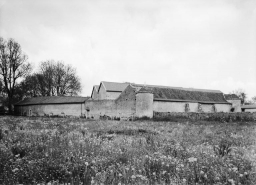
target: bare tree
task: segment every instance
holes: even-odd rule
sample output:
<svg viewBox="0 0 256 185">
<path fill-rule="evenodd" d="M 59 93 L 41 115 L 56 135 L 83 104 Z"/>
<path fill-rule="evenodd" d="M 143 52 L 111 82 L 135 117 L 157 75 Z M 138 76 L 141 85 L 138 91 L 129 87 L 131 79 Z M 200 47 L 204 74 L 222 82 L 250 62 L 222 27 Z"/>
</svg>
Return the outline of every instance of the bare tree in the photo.
<svg viewBox="0 0 256 185">
<path fill-rule="evenodd" d="M 71 95 L 69 96 L 75 95 L 79 92 L 81 91 L 81 85 L 80 80 L 76 74 L 76 70 L 71 66 L 70 65 L 66 65 L 62 62 L 57 62 L 55 66 L 54 80 L 54 84 L 56 95 L 58 96 Z"/>
<path fill-rule="evenodd" d="M 66 65 L 62 62 L 56 62 L 52 60 L 48 60 L 41 63 L 40 68 L 37 78 L 41 78 L 41 80 L 38 80 L 38 84 L 40 84 L 40 91 L 42 96 L 64 96 L 71 95 L 69 96 L 77 95 L 77 93 L 81 91 L 81 85 L 80 80 L 76 74 L 76 70 L 71 66 L 70 65 Z M 40 73 L 41 76 L 39 76 Z"/>
<path fill-rule="evenodd" d="M 54 91 L 54 78 L 55 62 L 52 60 L 47 60 L 49 61 L 45 61 L 40 64 L 40 69 L 39 74 L 41 74 L 43 79 L 42 78 L 44 87 L 42 88 L 45 88 L 46 94 L 48 96 L 53 96 L 55 94 Z"/>
<path fill-rule="evenodd" d="M 247 102 L 250 104 L 256 104 L 256 96 L 255 96 L 251 98 L 252 99 Z"/>
<path fill-rule="evenodd" d="M 8 96 L 8 103 L 9 113 L 12 113 L 12 101 L 16 85 L 17 85 L 17 81 L 18 79 L 26 77 L 31 71 L 31 64 L 27 62 L 27 56 L 22 52 L 21 47 L 17 42 L 12 39 L 10 39 L 7 41 L 0 37 L 0 70 L 1 80 L 3 81 L 5 90 Z"/>
<path fill-rule="evenodd" d="M 235 90 L 230 93 L 235 94 L 241 99 L 241 103 L 244 104 L 246 100 L 247 96 L 246 92 L 242 89 L 239 89 Z"/>
</svg>

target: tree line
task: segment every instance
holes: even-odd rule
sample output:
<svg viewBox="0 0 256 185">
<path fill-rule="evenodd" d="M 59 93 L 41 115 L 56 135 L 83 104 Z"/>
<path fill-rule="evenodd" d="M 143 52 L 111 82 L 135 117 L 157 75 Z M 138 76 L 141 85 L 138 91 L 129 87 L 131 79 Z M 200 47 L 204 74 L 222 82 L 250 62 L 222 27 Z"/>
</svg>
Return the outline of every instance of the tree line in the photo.
<svg viewBox="0 0 256 185">
<path fill-rule="evenodd" d="M 33 70 L 32 66 L 30 62 L 28 62 L 28 57 L 22 50 L 20 44 L 13 39 L 6 40 L 0 37 L 0 91 L 1 95 L 6 97 L 6 102 L 10 114 L 13 110 L 13 104 L 23 99 L 28 97 L 47 96 L 72 96 L 77 95 L 81 90 L 81 83 L 79 78 L 76 73 L 76 69 L 70 65 L 66 65 L 65 63 L 61 61 L 48 60 L 40 62 L 39 68 L 36 72 L 32 72 Z"/>
</svg>

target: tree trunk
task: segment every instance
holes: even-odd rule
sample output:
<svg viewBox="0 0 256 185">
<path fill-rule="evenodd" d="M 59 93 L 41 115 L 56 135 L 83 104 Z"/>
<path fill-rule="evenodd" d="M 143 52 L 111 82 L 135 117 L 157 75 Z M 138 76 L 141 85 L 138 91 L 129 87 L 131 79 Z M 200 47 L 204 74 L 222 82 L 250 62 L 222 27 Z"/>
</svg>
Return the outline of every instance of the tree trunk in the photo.
<svg viewBox="0 0 256 185">
<path fill-rule="evenodd" d="M 9 96 L 8 101 L 8 110 L 9 114 L 13 114 L 12 105 L 12 98 L 13 97 Z"/>
</svg>

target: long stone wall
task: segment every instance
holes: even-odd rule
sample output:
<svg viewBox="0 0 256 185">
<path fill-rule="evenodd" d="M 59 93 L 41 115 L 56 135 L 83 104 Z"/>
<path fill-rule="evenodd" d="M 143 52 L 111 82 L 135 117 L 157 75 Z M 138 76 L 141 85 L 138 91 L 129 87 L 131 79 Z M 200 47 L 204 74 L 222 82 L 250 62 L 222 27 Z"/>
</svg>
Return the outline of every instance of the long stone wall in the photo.
<svg viewBox="0 0 256 185">
<path fill-rule="evenodd" d="M 15 109 L 17 115 L 30 116 L 43 116 L 47 115 L 52 116 L 78 116 L 76 117 L 83 116 L 85 113 L 84 104 L 48 104 L 46 105 L 33 105 L 21 106 L 17 106 Z"/>
<path fill-rule="evenodd" d="M 198 120 L 217 121 L 227 122 L 240 121 L 256 121 L 256 112 L 254 113 L 247 113 L 243 112 L 229 113 L 222 112 L 212 113 L 197 113 L 191 112 L 187 113 L 183 112 L 154 112 L 154 114 L 153 118 L 157 120 L 166 120 L 174 118 L 182 118 L 194 120 Z"/>
<path fill-rule="evenodd" d="M 198 103 L 194 103 L 180 102 L 172 102 L 162 101 L 158 101 L 154 100 L 153 105 L 153 110 L 156 112 L 185 112 L 185 108 L 186 104 L 189 104 L 189 108 L 191 112 L 197 112 L 198 110 Z"/>
<path fill-rule="evenodd" d="M 116 105 L 114 100 L 89 100 L 85 102 L 86 117 L 88 118 L 99 119 L 101 115 L 102 116 L 106 115 L 109 116 L 116 116 Z"/>
</svg>

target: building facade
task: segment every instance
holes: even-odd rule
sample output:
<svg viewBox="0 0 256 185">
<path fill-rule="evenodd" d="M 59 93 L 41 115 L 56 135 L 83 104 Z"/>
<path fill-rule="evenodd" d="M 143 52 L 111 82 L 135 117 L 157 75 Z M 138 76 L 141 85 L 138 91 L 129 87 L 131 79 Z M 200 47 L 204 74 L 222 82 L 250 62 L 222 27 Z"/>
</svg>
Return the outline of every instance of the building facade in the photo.
<svg viewBox="0 0 256 185">
<path fill-rule="evenodd" d="M 60 115 L 83 116 L 89 118 L 97 119 L 103 116 L 114 118 L 131 117 L 147 117 L 152 118 L 155 112 L 200 112 L 204 113 L 225 112 L 230 112 L 233 104 L 225 99 L 224 94 L 218 90 L 211 90 L 175 87 L 151 85 L 146 85 L 130 83 L 119 83 L 102 81 L 99 86 L 95 85 L 92 90 L 91 96 L 90 98 L 80 97 L 39 97 L 27 99 L 15 104 L 15 112 L 19 115 L 33 116 L 56 115 Z"/>
<path fill-rule="evenodd" d="M 67 97 L 65 96 L 61 97 L 55 96 L 52 96 L 48 97 L 40 97 L 28 98 L 21 101 L 15 104 L 15 114 L 17 115 L 30 116 L 47 116 L 45 115 L 54 116 L 84 116 L 86 115 L 86 111 L 84 106 L 85 102 L 88 98 L 84 97 Z"/>
<path fill-rule="evenodd" d="M 141 117 L 145 116 L 149 117 L 153 117 L 153 112 L 230 112 L 232 104 L 226 101 L 222 92 L 217 90 L 212 90 L 198 89 L 175 87 L 159 86 L 151 85 L 131 84 L 127 84 L 126 88 L 122 91 L 115 100 L 113 95 L 112 99 L 102 97 L 100 99 L 96 100 L 92 98 L 85 102 L 85 106 L 87 110 L 87 116 L 90 117 L 97 118 L 105 115 L 111 117 L 131 117 L 129 116 Z M 112 85 L 115 83 L 111 81 Z"/>
<path fill-rule="evenodd" d="M 106 100 L 106 99 L 110 100 L 114 100 L 118 98 L 119 96 L 129 84 L 130 83 L 122 83 L 110 82 L 102 81 L 99 86 L 95 85 L 93 88 L 91 98 L 95 100 Z"/>
<path fill-rule="evenodd" d="M 235 94 L 224 94 L 225 99 L 230 103 L 232 104 L 231 112 L 241 112 L 241 99 Z"/>
</svg>

